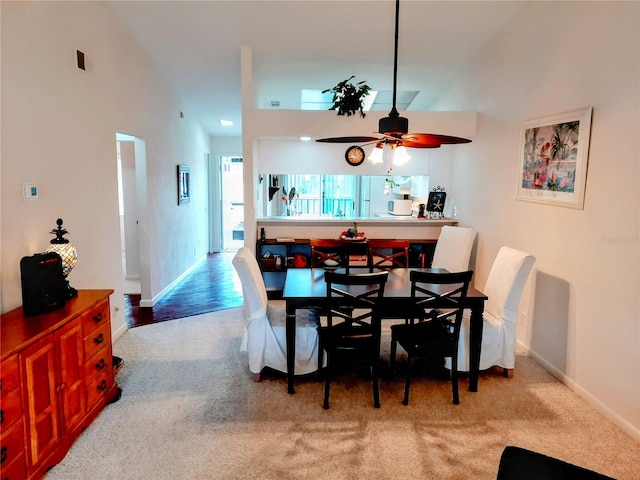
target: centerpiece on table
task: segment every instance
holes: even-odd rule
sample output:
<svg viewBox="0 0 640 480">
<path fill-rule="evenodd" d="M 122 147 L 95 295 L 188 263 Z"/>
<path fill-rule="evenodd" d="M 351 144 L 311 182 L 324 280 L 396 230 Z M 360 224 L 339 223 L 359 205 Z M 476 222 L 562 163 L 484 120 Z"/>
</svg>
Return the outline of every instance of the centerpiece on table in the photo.
<svg viewBox="0 0 640 480">
<path fill-rule="evenodd" d="M 357 223 L 354 222 L 354 226 L 346 231 L 343 231 L 340 238 L 343 240 L 352 241 L 362 241 L 366 240 L 365 232 L 360 232 L 357 227 Z"/>
</svg>

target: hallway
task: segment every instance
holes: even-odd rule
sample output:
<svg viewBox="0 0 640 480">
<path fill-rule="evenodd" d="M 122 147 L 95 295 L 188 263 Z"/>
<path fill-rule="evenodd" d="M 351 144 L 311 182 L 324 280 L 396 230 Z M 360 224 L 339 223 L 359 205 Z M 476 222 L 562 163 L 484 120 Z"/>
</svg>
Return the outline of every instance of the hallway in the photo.
<svg viewBox="0 0 640 480">
<path fill-rule="evenodd" d="M 143 308 L 139 306 L 141 294 L 125 294 L 125 312 L 126 322 L 129 328 L 220 310 L 242 306 L 243 302 L 241 286 L 231 262 L 236 251 L 225 251 L 225 252 L 209 254 L 206 259 L 193 270 L 191 274 L 176 286 L 151 308 Z"/>
</svg>

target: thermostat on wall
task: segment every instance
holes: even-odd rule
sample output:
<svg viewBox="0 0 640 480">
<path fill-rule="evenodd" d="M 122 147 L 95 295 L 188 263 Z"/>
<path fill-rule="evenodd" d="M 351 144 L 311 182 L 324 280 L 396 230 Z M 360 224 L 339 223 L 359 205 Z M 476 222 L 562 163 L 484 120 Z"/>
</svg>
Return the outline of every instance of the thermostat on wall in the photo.
<svg viewBox="0 0 640 480">
<path fill-rule="evenodd" d="M 30 184 L 24 183 L 23 186 L 23 193 L 25 200 L 30 200 L 38 198 L 38 186 L 35 184 Z"/>
</svg>

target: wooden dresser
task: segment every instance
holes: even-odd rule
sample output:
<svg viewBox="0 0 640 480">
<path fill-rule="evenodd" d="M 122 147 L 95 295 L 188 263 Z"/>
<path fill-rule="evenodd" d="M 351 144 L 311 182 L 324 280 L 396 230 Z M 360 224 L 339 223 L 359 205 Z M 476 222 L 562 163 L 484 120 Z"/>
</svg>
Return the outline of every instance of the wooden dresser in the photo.
<svg viewBox="0 0 640 480">
<path fill-rule="evenodd" d="M 114 290 L 80 290 L 77 297 L 70 299 L 63 308 L 41 315 L 25 317 L 21 307 L 1 315 L 0 394 L 1 480 L 40 479 L 48 469 L 61 461 L 78 435 L 92 422 L 108 401 L 113 400 L 118 393 L 113 367 L 109 298 Z"/>
</svg>

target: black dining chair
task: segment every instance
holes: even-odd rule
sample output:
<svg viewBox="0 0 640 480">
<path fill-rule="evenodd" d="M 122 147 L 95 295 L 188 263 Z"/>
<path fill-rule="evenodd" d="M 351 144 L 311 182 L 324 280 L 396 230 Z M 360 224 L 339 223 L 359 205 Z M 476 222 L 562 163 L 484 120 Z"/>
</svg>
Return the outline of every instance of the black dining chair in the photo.
<svg viewBox="0 0 640 480">
<path fill-rule="evenodd" d="M 418 357 L 425 358 L 432 364 L 435 359 L 442 360 L 446 357 L 451 357 L 452 361 L 451 380 L 454 405 L 459 403 L 457 356 L 460 330 L 463 314 L 463 308 L 473 271 L 449 273 L 410 271 L 411 289 L 411 316 L 410 323 L 391 325 L 390 369 L 392 374 L 395 370 L 397 343 L 407 352 L 407 365 L 403 403 L 408 406 L 412 364 L 413 359 Z M 439 308 L 433 308 L 436 301 Z"/>
<path fill-rule="evenodd" d="M 327 354 L 323 408 L 328 410 L 331 383 L 338 361 L 353 359 L 365 360 L 369 365 L 373 391 L 373 403 L 375 408 L 380 408 L 378 377 L 378 369 L 380 350 L 381 322 L 378 313 L 379 302 L 383 295 L 389 272 L 349 274 L 334 272 L 325 272 L 326 292 L 329 307 L 323 313 L 326 317 L 326 325 L 318 326 L 320 356 L 319 365 L 323 364 L 323 351 Z"/>
</svg>

